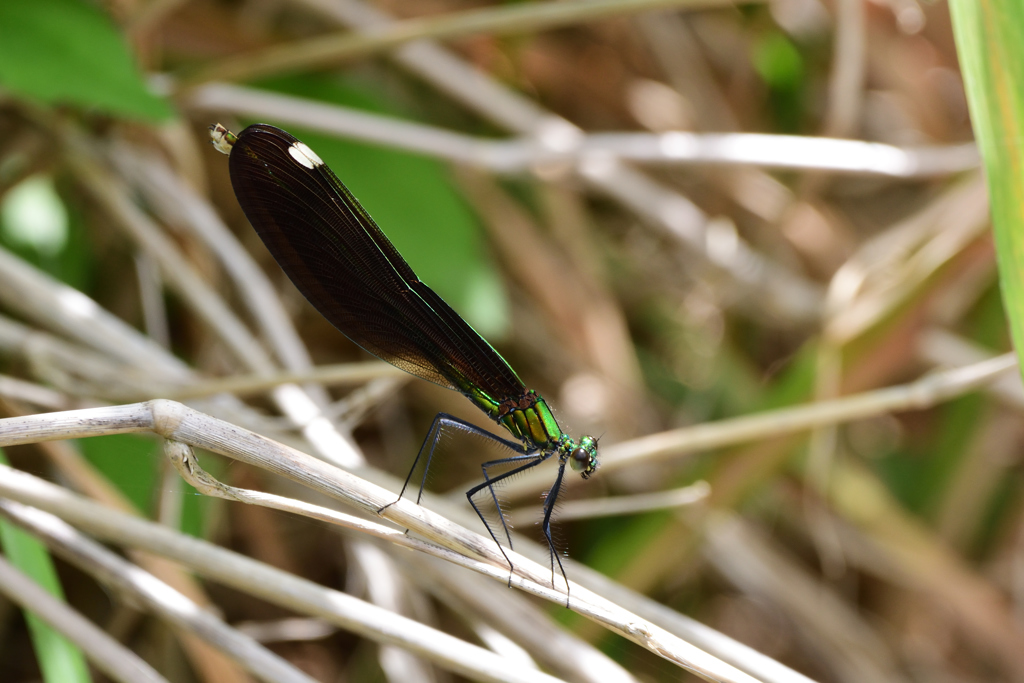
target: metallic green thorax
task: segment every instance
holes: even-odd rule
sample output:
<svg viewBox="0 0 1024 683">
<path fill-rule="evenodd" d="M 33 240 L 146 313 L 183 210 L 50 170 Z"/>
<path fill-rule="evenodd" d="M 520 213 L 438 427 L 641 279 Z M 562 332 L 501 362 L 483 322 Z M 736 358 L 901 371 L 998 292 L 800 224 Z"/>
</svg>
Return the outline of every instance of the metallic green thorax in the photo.
<svg viewBox="0 0 1024 683">
<path fill-rule="evenodd" d="M 526 391 L 520 398 L 497 401 L 477 390 L 471 390 L 465 395 L 493 419 L 504 427 L 530 451 L 537 450 L 546 452 L 557 451 L 561 460 L 569 459 L 570 465 L 586 479 L 597 469 L 597 440 L 589 436 L 582 437 L 578 443 L 562 431 L 543 398 L 532 390 Z"/>
<path fill-rule="evenodd" d="M 496 420 L 518 439 L 543 451 L 556 450 L 567 437 L 560 428 L 545 401 L 532 390 L 518 400 L 506 400 L 500 406 Z"/>
</svg>

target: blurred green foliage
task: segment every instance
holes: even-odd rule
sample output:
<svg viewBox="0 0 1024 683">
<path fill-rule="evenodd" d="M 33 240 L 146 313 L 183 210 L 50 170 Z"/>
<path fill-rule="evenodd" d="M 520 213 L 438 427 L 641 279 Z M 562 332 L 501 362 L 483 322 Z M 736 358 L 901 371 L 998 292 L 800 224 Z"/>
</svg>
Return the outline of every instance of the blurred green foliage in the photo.
<svg viewBox="0 0 1024 683">
<path fill-rule="evenodd" d="M 29 177 L 7 192 L 0 201 L 0 245 L 67 285 L 88 293 L 93 283 L 96 261 L 91 237 L 76 207 L 65 202 L 60 192 L 61 184 L 42 174 Z"/>
<path fill-rule="evenodd" d="M 801 96 L 805 82 L 806 72 L 803 57 L 795 44 L 781 32 L 772 31 L 756 42 L 753 48 L 752 61 L 755 69 L 769 88 L 769 104 L 779 132 L 798 132 L 803 114 L 801 104 Z"/>
<path fill-rule="evenodd" d="M 420 276 L 490 339 L 498 338 L 508 325 L 507 302 L 500 278 L 489 259 L 478 220 L 462 198 L 444 162 L 285 126 L 312 146 L 358 196 Z M 637 355 L 648 387 L 673 419 L 697 422 L 795 405 L 814 397 L 816 342 L 793 341 L 794 352 L 779 353 L 771 331 L 758 321 L 729 318 L 715 356 L 696 356 L 689 344 L 696 333 L 681 322 L 675 293 L 659 293 L 666 301 L 625 307 L 636 324 Z M 41 102 L 82 107 L 87 112 L 157 123 L 174 115 L 170 104 L 151 93 L 137 70 L 125 39 L 99 6 L 82 0 L 36 0 L 0 3 L 0 89 Z M 967 91 L 991 189 L 1003 289 L 1018 343 L 1024 338 L 1024 213 L 1020 199 L 1024 170 L 1020 163 L 1024 125 L 1024 8 L 1014 0 L 951 0 L 961 58 L 967 77 Z M 911 438 L 871 454 L 868 464 L 908 512 L 932 523 L 949 499 L 961 467 L 967 462 L 994 409 L 986 396 L 966 396 L 926 412 L 899 416 L 902 429 L 920 428 Z M 91 272 L 96 267 L 90 235 L 73 205 L 62 200 L 61 176 L 36 175 L 28 178 L 29 201 L 12 189 L 4 200 L 66 213 L 63 237 L 31 222 L 23 211 L 3 211 L 0 242 L 40 268 L 90 294 Z M 666 488 L 705 478 L 716 484 L 716 504 L 747 512 L 802 475 L 808 439 L 802 434 L 779 440 L 778 455 L 763 443 L 683 457 Z M 747 59 L 763 82 L 750 89 L 768 102 L 762 118 L 749 119 L 774 132 L 795 132 L 814 115 L 806 106 L 825 69 L 817 45 L 760 23 L 738 59 Z M 665 549 L 654 547 L 677 522 L 672 512 L 660 512 L 571 524 L 573 556 L 613 577 L 621 577 L 631 563 Z M 82 452 L 147 515 L 155 509 L 163 464 L 156 441 L 144 437 L 121 435 L 79 441 Z M 399 117 L 417 118 L 394 101 L 382 84 L 320 74 L 264 81 L 267 90 Z M 979 554 L 1014 520 L 1020 474 L 1009 470 L 988 493 L 969 544 Z M 1004 310 L 994 286 L 960 322 L 960 332 L 992 349 L 1006 348 Z M 922 300 L 916 296 L 843 350 L 845 368 L 891 339 L 892 323 L 919 310 Z M 206 500 L 184 485 L 163 495 L 184 495 L 183 529 L 198 536 L 203 530 L 199 508 Z M 470 129 L 472 117 L 459 106 L 438 96 L 433 124 Z M 530 180 L 503 183 L 517 199 L 538 212 Z M 6 524 L 0 526 L 5 552 L 13 558 L 24 541 Z M 673 599 L 699 604 L 710 597 L 692 584 Z M 707 383 L 692 381 L 694 363 L 715 364 Z M 605 637 L 603 647 L 624 662 L 626 642 Z M 740 478 L 723 476 L 745 457 L 752 463 Z M 53 678 L 59 664 L 42 665 L 48 680 L 74 680 L 71 673 Z M 765 19 L 763 8 L 744 7 L 741 12 L 753 22 Z M 217 477 L 221 459 L 205 457 L 203 464 Z M 553 612 L 564 622 L 579 619 L 556 605 Z M 509 69 L 529 81 L 528 71 L 509 59 Z M 51 566 L 40 570 L 43 582 L 55 582 Z M 41 567 L 49 561 L 38 542 L 36 552 Z M 569 81 L 553 80 L 548 95 Z M 434 94 L 417 93 L 424 102 Z"/>
<path fill-rule="evenodd" d="M 159 479 L 159 444 L 154 439 L 128 434 L 118 434 L 81 439 L 77 442 L 85 458 L 105 475 L 132 503 L 140 511 L 152 509 L 152 494 Z"/>
<path fill-rule="evenodd" d="M 169 491 L 160 491 L 162 467 L 169 466 L 163 459 L 160 444 L 156 439 L 130 434 L 119 434 L 82 439 L 77 442 L 85 458 L 125 495 L 144 516 L 152 517 L 156 507 L 158 495 L 184 496 L 180 530 L 195 536 L 204 537 L 206 530 L 204 513 L 209 501 L 204 497 L 198 495 L 190 485 L 175 477 L 176 489 Z M 220 476 L 222 471 L 221 460 L 212 458 L 204 458 L 203 465 L 215 476 Z"/>
<path fill-rule="evenodd" d="M 938 407 L 939 414 L 934 432 L 923 436 L 888 454 L 879 454 L 872 463 L 874 469 L 897 499 L 910 511 L 925 517 L 934 514 L 961 460 L 970 455 L 970 446 L 987 401 L 977 394 L 960 398 Z"/>
<path fill-rule="evenodd" d="M 25 617 L 43 680 L 47 683 L 87 683 L 91 680 L 85 658 L 79 649 L 33 613 L 25 612 Z M 45 590 L 60 600 L 64 600 L 64 592 L 53 561 L 46 546 L 40 541 L 5 519 L 0 519 L 0 546 L 6 559 L 15 567 L 32 579 Z M 0 449 L 0 464 L 9 465 L 4 453 Z"/>
<path fill-rule="evenodd" d="M 47 103 L 68 103 L 118 116 L 152 122 L 162 121 L 171 117 L 172 111 L 168 104 L 149 90 L 136 67 L 123 37 L 107 16 L 93 4 L 77 0 L 32 0 L 28 2 L 0 1 L 0 85 L 16 94 Z"/>
<path fill-rule="evenodd" d="M 772 32 L 762 38 L 755 46 L 753 57 L 753 63 L 758 73 L 770 88 L 781 90 L 792 90 L 798 88 L 804 76 L 804 69 L 803 60 L 795 45 L 783 34 L 779 32 Z"/>
<path fill-rule="evenodd" d="M 973 128 L 986 171 L 1002 289 L 1011 330 L 1019 357 L 1024 346 L 1024 204 L 1021 200 L 1021 189 L 1024 185 L 1024 166 L 1020 163 L 1024 155 L 1024 5 L 1018 0 L 951 0 L 949 5 Z"/>
</svg>

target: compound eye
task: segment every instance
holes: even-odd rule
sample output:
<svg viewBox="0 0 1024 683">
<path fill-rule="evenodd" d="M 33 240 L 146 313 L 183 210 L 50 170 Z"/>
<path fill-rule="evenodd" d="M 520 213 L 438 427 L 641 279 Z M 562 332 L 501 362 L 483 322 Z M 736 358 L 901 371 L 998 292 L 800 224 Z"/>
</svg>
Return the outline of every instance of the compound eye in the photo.
<svg viewBox="0 0 1024 683">
<path fill-rule="evenodd" d="M 589 466 L 590 460 L 589 454 L 582 448 L 578 447 L 571 452 L 570 459 L 570 466 L 575 471 L 583 471 Z"/>
</svg>

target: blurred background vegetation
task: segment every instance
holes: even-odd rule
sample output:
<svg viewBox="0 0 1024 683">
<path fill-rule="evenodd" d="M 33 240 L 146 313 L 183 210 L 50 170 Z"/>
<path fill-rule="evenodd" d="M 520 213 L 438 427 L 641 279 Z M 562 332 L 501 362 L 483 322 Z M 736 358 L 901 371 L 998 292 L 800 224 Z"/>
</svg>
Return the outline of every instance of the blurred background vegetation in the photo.
<svg viewBox="0 0 1024 683">
<path fill-rule="evenodd" d="M 168 396 L 192 380 L 369 360 L 318 315 L 284 277 L 247 224 L 230 189 L 226 161 L 208 145 L 207 126 L 218 121 L 237 131 L 256 120 L 282 126 L 310 145 L 355 193 L 423 279 L 469 320 L 552 405 L 570 434 L 600 433 L 609 465 L 585 486 L 567 486 L 566 503 L 616 496 L 641 507 L 632 513 L 564 520 L 559 526 L 570 556 L 646 600 L 709 626 L 792 668 L 773 670 L 740 654 L 731 662 L 762 680 L 979 681 L 1024 680 L 1023 394 L 1015 370 L 936 394 L 920 391 L 894 410 L 876 390 L 978 363 L 1012 349 L 996 259 L 1014 322 L 1019 223 L 1020 9 L 1001 1 L 960 8 L 955 28 L 946 2 L 927 0 L 823 0 L 506 3 L 324 0 L 35 0 L 0 3 L 0 389 L 2 417 Z M 505 585 L 475 585 L 473 599 L 385 554 L 400 599 L 381 598 L 365 554 L 321 525 L 249 506 L 202 499 L 163 464 L 154 438 L 124 435 L 6 451 L 14 465 L 82 491 L 68 459 L 91 463 L 89 480 L 108 482 L 143 515 L 507 653 L 515 651 L 565 680 L 603 680 L 559 665 L 481 604 L 507 605 Z M 435 412 L 482 420 L 457 394 L 383 372 L 366 383 L 309 390 L 340 432 L 360 447 L 353 469 L 403 477 Z M 203 586 L 217 612 L 320 681 L 461 680 L 458 676 L 321 623 L 290 629 L 289 612 L 211 582 Z M 57 560 L 54 590 L 173 680 L 245 680 L 240 672 L 213 674 L 161 619 L 143 614 L 70 565 Z M 522 599 L 522 605 L 611 658 L 638 681 L 675 681 L 689 674 L 558 606 Z M 77 680 L 46 665 L 48 651 L 11 603 L 0 604 L 0 680 Z M 218 413 L 211 402 L 192 405 L 314 453 L 280 399 L 265 391 Z M 278 302 L 255 301 L 218 246 L 210 223 L 227 226 L 268 277 Z M 453 443 L 429 486 L 457 505 L 480 472 L 473 450 Z M 129 327 L 104 338 L 49 297 L 60 282 L 79 291 Z M 786 427 L 768 411 L 859 394 L 863 407 Z M 548 473 L 507 487 L 511 516 L 529 538 Z M 282 490 L 267 474 L 205 455 L 203 465 L 235 486 Z M 701 441 L 690 428 L 749 415 L 765 420 Z M 308 352 L 274 336 L 270 307 L 287 312 Z M 648 495 L 676 489 L 698 493 L 673 506 Z M 81 366 L 55 360 L 54 340 L 82 357 Z M 999 232 L 993 241 L 978 135 Z M 224 332 L 222 310 L 233 312 L 245 333 Z M 20 543 L 6 526 L 0 540 L 12 560 Z M 957 44 L 974 80 L 964 90 Z M 205 310 L 197 287 L 219 300 Z"/>
</svg>

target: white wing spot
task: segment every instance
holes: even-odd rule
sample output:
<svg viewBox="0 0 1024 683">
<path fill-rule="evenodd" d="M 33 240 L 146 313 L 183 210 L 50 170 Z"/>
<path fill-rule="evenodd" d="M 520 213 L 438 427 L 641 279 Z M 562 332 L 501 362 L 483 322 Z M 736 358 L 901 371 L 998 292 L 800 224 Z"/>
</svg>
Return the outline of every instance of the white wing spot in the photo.
<svg viewBox="0 0 1024 683">
<path fill-rule="evenodd" d="M 323 165 L 323 162 L 316 153 L 303 142 L 298 141 L 288 148 L 289 155 L 300 164 L 309 169 L 313 169 L 317 166 Z"/>
</svg>

